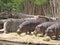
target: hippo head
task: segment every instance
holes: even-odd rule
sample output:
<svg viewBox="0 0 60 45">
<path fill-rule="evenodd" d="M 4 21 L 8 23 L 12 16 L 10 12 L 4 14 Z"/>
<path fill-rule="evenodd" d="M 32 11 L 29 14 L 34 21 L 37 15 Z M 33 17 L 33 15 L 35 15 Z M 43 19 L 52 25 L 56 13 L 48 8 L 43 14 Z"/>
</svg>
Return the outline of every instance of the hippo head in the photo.
<svg viewBox="0 0 60 45">
<path fill-rule="evenodd" d="M 39 28 L 36 27 L 33 33 L 35 34 L 40 33 L 40 28 L 38 27 Z"/>
</svg>

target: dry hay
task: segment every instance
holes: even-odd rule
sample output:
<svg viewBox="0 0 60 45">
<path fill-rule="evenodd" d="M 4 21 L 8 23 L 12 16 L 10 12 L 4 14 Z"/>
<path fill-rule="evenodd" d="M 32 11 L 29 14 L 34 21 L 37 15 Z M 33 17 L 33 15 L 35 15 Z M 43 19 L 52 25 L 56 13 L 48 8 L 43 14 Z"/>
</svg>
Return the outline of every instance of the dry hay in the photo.
<svg viewBox="0 0 60 45">
<path fill-rule="evenodd" d="M 7 34 L 0 34 L 0 40 L 5 40 L 13 42 L 17 42 L 28 43 L 39 44 L 58 44 L 58 42 L 56 43 L 56 41 L 51 40 L 50 37 L 46 36 L 48 37 L 42 37 L 42 34 L 37 34 L 37 36 L 33 35 L 27 35 L 24 33 L 23 33 L 19 35 L 16 33 L 11 33 Z"/>
<path fill-rule="evenodd" d="M 27 41 L 27 40 L 32 41 L 32 40 L 36 42 L 40 41 L 44 40 L 43 39 L 45 39 L 45 41 L 47 41 L 47 38 L 46 40 L 45 37 L 42 37 L 42 34 L 38 34 L 37 36 L 33 35 L 27 35 L 24 33 L 23 33 L 19 35 L 16 33 L 10 33 L 8 34 L 0 34 L 1 35 L 0 38 L 12 38 L 13 40 L 13 37 L 19 38 Z M 50 41 L 50 37 L 48 40 L 49 41 Z"/>
</svg>

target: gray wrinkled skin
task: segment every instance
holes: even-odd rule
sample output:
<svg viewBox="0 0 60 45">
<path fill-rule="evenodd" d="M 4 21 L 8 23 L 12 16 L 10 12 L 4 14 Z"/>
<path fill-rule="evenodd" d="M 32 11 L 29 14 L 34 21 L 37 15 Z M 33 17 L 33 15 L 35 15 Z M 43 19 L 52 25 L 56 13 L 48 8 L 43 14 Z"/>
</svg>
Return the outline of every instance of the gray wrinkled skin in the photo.
<svg viewBox="0 0 60 45">
<path fill-rule="evenodd" d="M 35 27 L 34 34 L 41 33 L 43 33 L 43 36 L 45 34 L 45 30 L 50 26 L 56 22 L 45 22 L 41 24 L 40 24 Z"/>
<path fill-rule="evenodd" d="M 8 19 L 5 21 L 4 22 L 4 31 L 5 29 L 4 33 L 12 32 L 16 32 L 16 30 L 17 30 L 19 25 L 23 23 L 25 21 L 30 21 L 34 23 L 34 24 L 37 23 L 35 24 L 39 23 L 37 24 L 49 21 L 49 19 L 43 18 L 25 18 L 23 19 Z"/>
<path fill-rule="evenodd" d="M 20 25 L 19 26 L 18 31 L 17 29 L 17 33 L 27 32 L 25 33 L 29 32 L 30 35 L 33 30 L 34 32 L 34 30 L 37 25 L 42 23 L 45 22 L 50 21 L 44 18 L 39 18 L 39 19 L 26 21 L 24 22 Z"/>
<path fill-rule="evenodd" d="M 46 32 L 45 35 L 47 35 L 51 37 L 54 36 L 56 36 L 55 40 L 56 39 L 60 38 L 59 37 L 60 31 L 60 22 L 56 22 L 56 23 L 47 28 L 48 29 L 44 32 Z"/>
<path fill-rule="evenodd" d="M 17 30 L 19 25 L 25 21 L 29 20 L 28 21 L 31 19 L 31 20 L 35 20 L 35 18 L 30 19 L 32 18 L 27 19 L 29 18 L 21 19 L 14 19 L 10 18 L 10 19 L 3 20 L 2 22 L 4 23 L 4 27 L 3 27 L 5 31 L 3 32 L 5 33 L 12 32 L 16 32 L 16 30 Z"/>
<path fill-rule="evenodd" d="M 20 19 L 10 19 L 8 20 L 4 23 L 4 31 L 5 29 L 4 33 L 12 32 L 16 32 L 16 30 L 17 30 L 19 25 L 26 20 Z"/>
</svg>

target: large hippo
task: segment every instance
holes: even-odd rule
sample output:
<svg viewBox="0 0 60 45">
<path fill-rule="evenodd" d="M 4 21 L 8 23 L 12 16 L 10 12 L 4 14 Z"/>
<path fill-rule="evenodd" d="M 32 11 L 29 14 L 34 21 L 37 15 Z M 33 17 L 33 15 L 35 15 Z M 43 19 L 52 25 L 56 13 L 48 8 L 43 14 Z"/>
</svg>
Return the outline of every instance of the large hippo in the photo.
<svg viewBox="0 0 60 45">
<path fill-rule="evenodd" d="M 41 24 L 40 24 L 35 27 L 34 34 L 41 33 L 44 35 L 45 34 L 45 30 L 50 26 L 56 22 L 45 22 Z"/>
<path fill-rule="evenodd" d="M 55 40 L 56 39 L 60 38 L 59 37 L 60 31 L 60 22 L 56 22 L 56 23 L 47 28 L 47 30 L 45 32 L 45 36 L 47 36 L 47 35 L 51 37 L 52 39 L 52 36 L 56 36 Z"/>
</svg>

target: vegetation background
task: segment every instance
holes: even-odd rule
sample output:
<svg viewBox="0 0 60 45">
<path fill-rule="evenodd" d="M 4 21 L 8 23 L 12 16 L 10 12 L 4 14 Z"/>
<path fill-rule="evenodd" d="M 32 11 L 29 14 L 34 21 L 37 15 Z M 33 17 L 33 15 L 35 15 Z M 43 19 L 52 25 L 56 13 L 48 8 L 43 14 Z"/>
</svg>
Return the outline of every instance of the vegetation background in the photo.
<svg viewBox="0 0 60 45">
<path fill-rule="evenodd" d="M 54 17 L 58 15 L 59 16 L 60 11 L 59 13 L 60 7 L 60 1 L 58 0 L 0 0 L 0 13 L 5 12 L 7 11 L 10 15 L 13 11 L 14 13 L 13 14 L 16 12 L 28 14 L 33 15 L 45 15 L 43 16 L 47 15 L 45 16 L 50 16 Z"/>
</svg>

